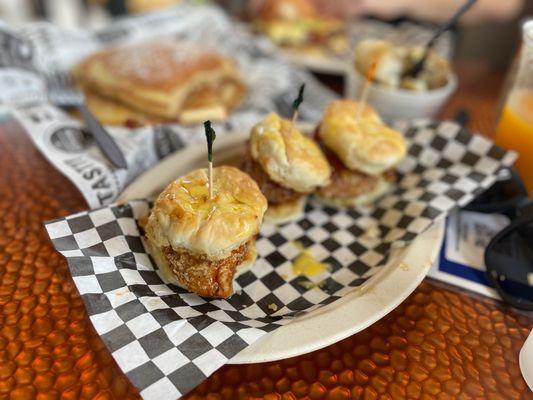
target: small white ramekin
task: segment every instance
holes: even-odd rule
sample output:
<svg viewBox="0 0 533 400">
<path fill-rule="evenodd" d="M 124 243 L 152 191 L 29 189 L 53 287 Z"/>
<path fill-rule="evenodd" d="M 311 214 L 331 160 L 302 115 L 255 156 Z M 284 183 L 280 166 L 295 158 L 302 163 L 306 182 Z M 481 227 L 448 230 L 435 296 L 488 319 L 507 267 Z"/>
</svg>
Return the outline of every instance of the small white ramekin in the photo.
<svg viewBox="0 0 533 400">
<path fill-rule="evenodd" d="M 458 83 L 456 75 L 452 74 L 448 80 L 447 84 L 440 88 L 421 92 L 399 88 L 391 88 L 384 85 L 373 83 L 370 84 L 368 95 L 368 104 L 372 105 L 378 112 L 381 117 L 387 120 L 406 120 L 418 118 L 427 118 L 434 117 L 439 111 L 457 87 Z M 345 84 L 345 93 L 346 97 L 354 99 L 359 99 L 365 79 L 360 73 L 352 68 L 347 73 Z"/>
</svg>

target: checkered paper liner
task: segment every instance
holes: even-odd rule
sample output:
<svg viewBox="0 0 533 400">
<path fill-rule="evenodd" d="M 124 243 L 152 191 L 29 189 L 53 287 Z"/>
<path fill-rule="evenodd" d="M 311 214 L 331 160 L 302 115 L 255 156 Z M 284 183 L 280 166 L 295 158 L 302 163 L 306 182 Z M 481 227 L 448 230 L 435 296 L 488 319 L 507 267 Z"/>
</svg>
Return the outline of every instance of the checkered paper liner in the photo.
<svg viewBox="0 0 533 400">
<path fill-rule="evenodd" d="M 310 312 L 343 296 L 376 274 L 390 257 L 392 249 L 408 243 L 455 207 L 465 205 L 495 181 L 498 170 L 513 163 L 516 155 L 504 151 L 482 137 L 471 134 L 450 122 L 421 122 L 402 126 L 409 144 L 408 156 L 398 168 L 399 180 L 394 191 L 379 201 L 375 207 L 366 209 L 335 209 L 321 206 L 312 199 L 307 206 L 305 214 L 297 221 L 277 227 L 263 226 L 257 241 L 258 259 L 252 268 L 237 278 L 235 294 L 228 300 L 208 300 L 165 282 L 146 251 L 138 221 L 150 214 L 149 200 L 137 200 L 81 213 L 47 223 L 46 228 L 55 247 L 67 258 L 74 282 L 85 302 L 90 319 L 120 367 L 146 399 L 176 398 L 188 392 L 239 352 L 269 332 L 293 320 L 294 316 Z M 312 278 L 294 275 L 291 262 L 300 252 L 301 244 L 319 260 L 330 266 L 328 271 Z"/>
</svg>

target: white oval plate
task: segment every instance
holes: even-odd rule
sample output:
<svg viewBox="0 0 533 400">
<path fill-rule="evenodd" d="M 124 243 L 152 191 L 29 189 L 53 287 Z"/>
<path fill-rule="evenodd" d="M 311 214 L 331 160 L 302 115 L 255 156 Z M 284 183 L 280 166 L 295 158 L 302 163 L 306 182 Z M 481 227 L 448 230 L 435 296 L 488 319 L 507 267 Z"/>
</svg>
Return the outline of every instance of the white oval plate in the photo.
<svg viewBox="0 0 533 400">
<path fill-rule="evenodd" d="M 337 57 L 319 54 L 307 53 L 303 51 L 292 50 L 290 49 L 279 48 L 279 53 L 288 60 L 297 65 L 317 73 L 340 76 L 345 76 L 350 68 L 350 62 Z"/>
<path fill-rule="evenodd" d="M 383 269 L 358 288 L 336 301 L 308 314 L 295 318 L 293 322 L 268 334 L 235 356 L 229 363 L 235 364 L 268 362 L 300 355 L 325 347 L 361 331 L 381 318 L 398 306 L 418 286 L 437 257 L 444 231 L 444 223 L 440 221 L 418 237 L 407 247 L 399 251 Z M 206 153 L 205 144 L 197 144 L 185 148 L 168 157 L 140 176 L 126 188 L 119 198 L 118 202 L 155 196 L 171 181 L 193 169 L 205 166 Z M 236 164 L 243 153 L 248 134 L 244 133 L 236 133 L 218 137 L 214 145 L 215 160 L 216 164 Z"/>
</svg>

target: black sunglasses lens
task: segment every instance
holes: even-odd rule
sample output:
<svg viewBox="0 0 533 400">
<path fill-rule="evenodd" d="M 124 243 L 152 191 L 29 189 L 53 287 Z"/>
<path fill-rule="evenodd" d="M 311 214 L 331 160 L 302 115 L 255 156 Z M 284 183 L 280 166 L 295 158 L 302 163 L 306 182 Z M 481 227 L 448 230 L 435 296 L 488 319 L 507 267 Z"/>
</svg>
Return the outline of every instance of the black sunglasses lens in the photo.
<svg viewBox="0 0 533 400">
<path fill-rule="evenodd" d="M 468 210 L 489 213 L 502 213 L 514 218 L 513 211 L 517 209 L 523 199 L 527 197 L 527 193 L 523 184 L 517 172 L 511 168 L 500 171 L 502 178 L 491 187 L 479 196 L 464 208 Z"/>
<path fill-rule="evenodd" d="M 533 310 L 533 218 L 528 218 L 528 220 L 517 224 L 513 224 L 510 228 L 505 230 L 490 243 L 486 250 L 485 260 L 488 274 L 498 291 L 505 301 L 518 308 Z"/>
</svg>

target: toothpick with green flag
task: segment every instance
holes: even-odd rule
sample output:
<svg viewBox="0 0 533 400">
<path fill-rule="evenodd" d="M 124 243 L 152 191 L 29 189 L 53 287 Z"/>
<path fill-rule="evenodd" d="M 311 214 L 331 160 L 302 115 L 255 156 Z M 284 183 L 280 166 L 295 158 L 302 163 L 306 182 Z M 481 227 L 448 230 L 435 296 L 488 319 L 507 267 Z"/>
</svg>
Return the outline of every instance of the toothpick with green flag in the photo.
<svg viewBox="0 0 533 400">
<path fill-rule="evenodd" d="M 214 130 L 211 125 L 211 121 L 204 121 L 204 127 L 206 136 L 208 153 L 208 178 L 209 194 L 209 198 L 212 199 L 213 197 L 213 173 L 212 168 L 213 170 L 212 155 L 212 147 L 216 137 L 216 134 Z"/>
<path fill-rule="evenodd" d="M 297 98 L 293 101 L 292 106 L 293 109 L 292 122 L 294 124 L 298 118 L 298 109 L 302 102 L 303 102 L 303 98 L 305 86 L 304 82 L 300 87 L 299 89 Z"/>
</svg>

